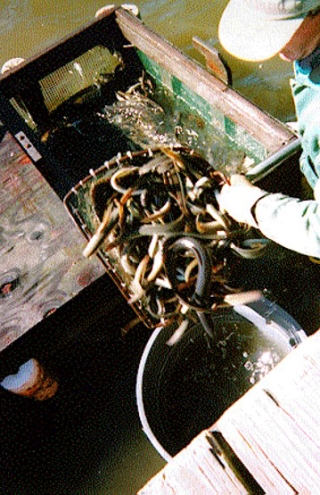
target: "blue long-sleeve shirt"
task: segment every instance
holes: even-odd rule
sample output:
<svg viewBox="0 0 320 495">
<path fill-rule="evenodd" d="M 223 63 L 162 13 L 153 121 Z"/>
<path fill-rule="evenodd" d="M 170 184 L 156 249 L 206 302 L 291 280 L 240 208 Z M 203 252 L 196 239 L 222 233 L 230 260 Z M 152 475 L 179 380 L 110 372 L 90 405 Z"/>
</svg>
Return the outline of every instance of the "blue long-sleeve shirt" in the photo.
<svg viewBox="0 0 320 495">
<path fill-rule="evenodd" d="M 285 247 L 300 253 L 315 257 L 320 258 L 320 116 L 320 47 L 307 58 L 294 63 L 295 77 L 291 84 L 296 110 L 302 147 L 302 153 L 300 161 L 301 169 L 307 180 L 314 191 L 316 199 L 307 201 L 289 197 L 282 194 L 271 194 L 263 196 L 255 205 L 254 212 L 258 227 L 265 236 Z"/>
</svg>

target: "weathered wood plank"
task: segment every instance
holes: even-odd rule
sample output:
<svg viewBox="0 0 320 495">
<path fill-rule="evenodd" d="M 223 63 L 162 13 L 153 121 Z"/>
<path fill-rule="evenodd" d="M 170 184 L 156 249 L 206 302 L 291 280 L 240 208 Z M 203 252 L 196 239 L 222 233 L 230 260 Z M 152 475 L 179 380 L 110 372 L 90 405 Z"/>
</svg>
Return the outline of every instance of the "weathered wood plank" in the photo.
<svg viewBox="0 0 320 495">
<path fill-rule="evenodd" d="M 320 475 L 320 330 L 290 354 L 272 371 L 223 414 L 210 430 L 204 431 L 185 449 L 181 452 L 156 476 L 140 491 L 138 495 L 188 495 L 200 493 L 204 495 L 250 493 L 291 495 L 298 494 L 313 495 L 319 493 Z M 256 489 L 252 488 L 252 482 L 256 483 Z M 247 480 L 243 473 L 248 473 Z"/>
<path fill-rule="evenodd" d="M 104 270 L 97 259 L 87 260 L 82 256 L 85 240 L 66 212 L 62 202 L 30 160 L 14 140 L 10 133 L 6 133 L 0 145 L 0 254 L 0 351 L 1 351 L 57 308 L 69 300 L 103 274 Z"/>
<path fill-rule="evenodd" d="M 285 480 L 286 490 L 279 493 L 317 493 L 320 485 L 320 417 L 318 413 L 320 402 L 320 333 L 318 332 L 289 355 L 261 382 L 247 393 L 243 400 L 239 401 L 222 416 L 215 426 L 220 432 L 239 458 L 243 461 L 243 451 L 248 452 L 244 464 L 267 493 L 271 493 L 270 486 L 278 487 Z M 257 465 L 264 469 L 258 470 Z"/>
<path fill-rule="evenodd" d="M 155 477 L 140 491 L 138 495 L 197 495 L 202 494 L 223 495 L 243 495 L 248 493 L 240 480 L 238 479 L 225 458 L 223 452 L 214 447 L 214 440 L 209 431 L 204 431 L 189 444 L 188 448 L 183 450 Z"/>
</svg>

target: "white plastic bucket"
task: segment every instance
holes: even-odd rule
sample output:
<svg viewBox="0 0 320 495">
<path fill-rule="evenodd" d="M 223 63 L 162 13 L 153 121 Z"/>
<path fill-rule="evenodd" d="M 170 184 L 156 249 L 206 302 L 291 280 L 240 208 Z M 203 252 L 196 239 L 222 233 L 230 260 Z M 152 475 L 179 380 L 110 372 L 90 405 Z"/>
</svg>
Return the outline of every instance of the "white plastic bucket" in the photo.
<svg viewBox="0 0 320 495">
<path fill-rule="evenodd" d="M 176 344 L 172 346 L 166 344 L 176 327 L 172 326 L 156 329 L 151 336 L 145 348 L 139 366 L 136 385 L 136 395 L 139 414 L 143 429 L 150 441 L 162 457 L 168 461 L 194 438 L 200 431 L 213 425 L 220 415 L 266 374 L 294 348 L 306 338 L 306 334 L 295 320 L 279 306 L 264 298 L 249 305 L 239 306 L 213 318 L 213 332 L 216 337 L 212 343 L 200 324 L 190 327 Z"/>
</svg>

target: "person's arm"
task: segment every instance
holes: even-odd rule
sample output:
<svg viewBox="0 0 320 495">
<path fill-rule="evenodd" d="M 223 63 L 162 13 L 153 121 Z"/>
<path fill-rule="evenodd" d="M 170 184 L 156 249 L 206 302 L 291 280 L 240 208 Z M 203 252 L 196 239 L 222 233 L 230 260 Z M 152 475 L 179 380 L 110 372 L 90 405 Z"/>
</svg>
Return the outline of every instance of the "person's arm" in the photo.
<svg viewBox="0 0 320 495">
<path fill-rule="evenodd" d="M 224 185 L 220 194 L 219 203 L 222 210 L 227 212 L 236 220 L 241 223 L 245 223 L 260 230 L 264 236 L 288 249 L 307 255 L 320 258 L 320 207 L 317 201 L 292 198 L 280 193 L 272 194 L 252 185 L 243 176 L 235 175 L 231 177 L 231 185 Z"/>
<path fill-rule="evenodd" d="M 256 203 L 254 213 L 258 227 L 265 236 L 270 239 L 287 248 L 305 255 L 320 258 L 320 206 L 318 202 L 313 200 L 302 200 L 290 197 L 280 194 L 269 194 Z"/>
<path fill-rule="evenodd" d="M 270 194 L 252 185 L 242 176 L 236 175 L 231 177 L 231 185 L 225 185 L 221 191 L 220 206 L 236 220 L 250 225 L 259 229 L 266 237 L 283 246 L 300 253 L 320 258 L 320 211 L 319 207 L 320 197 L 320 60 L 320 47 L 308 57 L 295 63 L 295 79 L 291 82 L 292 92 L 299 124 L 299 132 L 303 150 L 300 160 L 301 169 L 314 191 L 315 201 L 305 201 L 280 194 Z"/>
</svg>

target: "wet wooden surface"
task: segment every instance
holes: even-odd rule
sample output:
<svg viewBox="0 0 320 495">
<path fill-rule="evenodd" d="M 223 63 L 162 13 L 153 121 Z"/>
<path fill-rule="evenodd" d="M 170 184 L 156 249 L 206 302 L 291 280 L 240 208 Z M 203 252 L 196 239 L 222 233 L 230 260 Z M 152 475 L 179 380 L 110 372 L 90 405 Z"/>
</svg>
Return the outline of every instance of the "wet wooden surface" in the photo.
<svg viewBox="0 0 320 495">
<path fill-rule="evenodd" d="M 200 493 L 208 495 L 219 494 L 237 495 L 247 493 L 256 495 L 263 494 L 273 495 L 314 494 L 319 493 L 320 479 L 320 419 L 318 414 L 320 406 L 320 331 L 318 331 L 292 352 L 272 371 L 224 413 L 211 429 L 203 432 L 171 461 L 166 465 L 164 469 L 139 491 L 138 495 L 194 495 Z"/>
<path fill-rule="evenodd" d="M 100 277 L 105 272 L 97 260 L 86 260 L 82 255 L 85 241 L 65 210 L 61 201 L 10 134 L 6 133 L 0 144 L 0 253 L 0 352 L 58 308 L 74 297 L 83 289 Z"/>
</svg>

